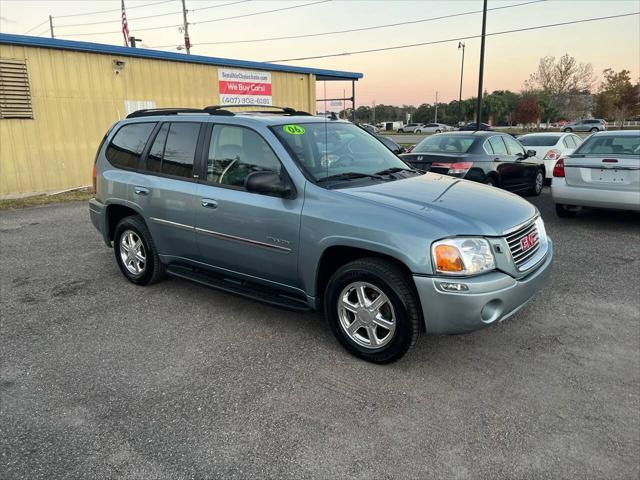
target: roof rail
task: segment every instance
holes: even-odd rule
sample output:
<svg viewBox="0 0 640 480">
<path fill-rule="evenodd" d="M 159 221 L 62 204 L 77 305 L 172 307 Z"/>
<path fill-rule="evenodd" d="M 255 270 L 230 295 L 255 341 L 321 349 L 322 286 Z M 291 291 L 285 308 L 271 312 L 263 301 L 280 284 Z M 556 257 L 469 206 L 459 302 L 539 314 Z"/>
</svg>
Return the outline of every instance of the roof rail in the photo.
<svg viewBox="0 0 640 480">
<path fill-rule="evenodd" d="M 224 106 L 214 105 L 205 107 L 203 111 L 210 112 L 220 112 L 224 108 L 254 107 L 281 110 L 284 115 L 311 116 L 311 114 L 304 111 L 300 111 L 290 107 L 284 107 L 268 105 L 242 104 L 235 105 L 230 105 Z M 258 110 L 253 111 L 247 111 L 241 113 L 275 113 L 270 111 Z"/>
<path fill-rule="evenodd" d="M 230 107 L 254 107 L 257 105 L 241 104 L 239 105 L 225 106 L 215 105 L 204 107 L 203 109 L 191 108 L 165 108 L 145 109 L 137 110 L 129 114 L 126 118 L 135 118 L 151 116 L 176 115 L 181 114 L 205 114 L 223 116 L 233 116 L 236 114 L 226 109 Z M 280 110 L 286 115 L 311 116 L 306 112 L 296 110 L 290 107 L 264 106 L 260 106 L 260 108 L 270 108 Z M 274 112 L 259 110 L 261 111 L 248 111 L 243 113 L 274 113 Z"/>
</svg>

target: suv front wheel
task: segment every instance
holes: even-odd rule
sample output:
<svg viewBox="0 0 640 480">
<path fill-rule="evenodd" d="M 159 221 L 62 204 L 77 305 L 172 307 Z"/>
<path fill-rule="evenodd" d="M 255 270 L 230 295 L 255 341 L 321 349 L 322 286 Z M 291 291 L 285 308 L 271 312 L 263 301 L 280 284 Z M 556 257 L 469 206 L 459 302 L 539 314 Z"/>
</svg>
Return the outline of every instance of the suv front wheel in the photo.
<svg viewBox="0 0 640 480">
<path fill-rule="evenodd" d="M 165 268 L 160 261 L 156 248 L 146 224 L 139 216 L 124 217 L 117 225 L 114 234 L 114 249 L 116 260 L 124 276 L 130 281 L 138 285 L 148 285 L 156 282 L 164 278 Z"/>
<path fill-rule="evenodd" d="M 376 363 L 390 363 L 402 357 L 417 340 L 421 318 L 417 301 L 407 274 L 391 261 L 377 258 L 365 258 L 348 263 L 336 271 L 330 279 L 325 292 L 325 312 L 331 328 L 340 343 L 351 353 L 366 360 Z"/>
</svg>

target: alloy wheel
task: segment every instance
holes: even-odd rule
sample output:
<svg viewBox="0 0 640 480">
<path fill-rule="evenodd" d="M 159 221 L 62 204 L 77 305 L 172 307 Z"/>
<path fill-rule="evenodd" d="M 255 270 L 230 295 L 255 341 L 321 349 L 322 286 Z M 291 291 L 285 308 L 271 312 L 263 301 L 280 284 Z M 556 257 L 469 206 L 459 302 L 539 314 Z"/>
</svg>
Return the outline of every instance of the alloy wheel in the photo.
<svg viewBox="0 0 640 480">
<path fill-rule="evenodd" d="M 542 172 L 543 171 L 538 171 L 535 180 L 535 184 L 534 189 L 535 187 L 535 193 L 537 194 L 541 193 L 543 188 L 544 182 L 544 176 Z"/>
<path fill-rule="evenodd" d="M 342 329 L 351 340 L 360 346 L 370 349 L 376 349 L 385 346 L 392 340 L 397 325 L 395 312 L 390 300 L 379 288 L 368 282 L 353 282 L 346 286 L 342 291 L 338 299 L 338 315 Z"/>
<path fill-rule="evenodd" d="M 142 274 L 146 267 L 146 255 L 143 242 L 137 233 L 131 230 L 126 230 L 122 235 L 120 239 L 120 257 L 123 264 L 129 273 L 137 276 Z"/>
</svg>

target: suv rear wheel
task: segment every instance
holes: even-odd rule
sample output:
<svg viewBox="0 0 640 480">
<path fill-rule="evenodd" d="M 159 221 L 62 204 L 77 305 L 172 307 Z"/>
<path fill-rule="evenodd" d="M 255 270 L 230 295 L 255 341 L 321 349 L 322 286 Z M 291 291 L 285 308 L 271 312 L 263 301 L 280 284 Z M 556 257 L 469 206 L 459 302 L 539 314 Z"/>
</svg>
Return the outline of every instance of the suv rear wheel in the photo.
<svg viewBox="0 0 640 480">
<path fill-rule="evenodd" d="M 348 263 L 335 272 L 329 281 L 325 294 L 325 312 L 331 328 L 340 343 L 351 353 L 366 360 L 376 363 L 388 363 L 398 360 L 415 344 L 419 333 L 420 315 L 417 301 L 407 274 L 391 261 L 375 258 L 365 258 Z"/>
<path fill-rule="evenodd" d="M 597 132 L 600 130 L 596 127 L 594 127 L 590 129 L 590 132 L 593 133 Z"/>
<path fill-rule="evenodd" d="M 122 272 L 129 281 L 138 285 L 148 285 L 156 282 L 164 278 L 165 268 L 159 259 L 158 254 L 150 233 L 144 221 L 138 216 L 124 217 L 117 225 L 114 234 L 114 250 L 117 262 Z"/>
</svg>

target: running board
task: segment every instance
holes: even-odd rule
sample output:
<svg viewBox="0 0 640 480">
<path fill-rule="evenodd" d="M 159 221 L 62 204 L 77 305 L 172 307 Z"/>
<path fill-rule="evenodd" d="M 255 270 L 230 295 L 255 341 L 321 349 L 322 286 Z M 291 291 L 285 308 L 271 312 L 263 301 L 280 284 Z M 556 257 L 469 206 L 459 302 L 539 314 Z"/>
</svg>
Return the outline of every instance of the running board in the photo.
<svg viewBox="0 0 640 480">
<path fill-rule="evenodd" d="M 226 277 L 203 269 L 197 269 L 190 266 L 178 265 L 174 264 L 167 267 L 167 273 L 173 276 L 193 281 L 200 284 L 226 292 L 235 294 L 271 305 L 291 310 L 302 311 L 307 311 L 311 309 L 305 299 L 291 295 L 277 289 L 264 286 L 260 284 L 239 279 Z"/>
</svg>

